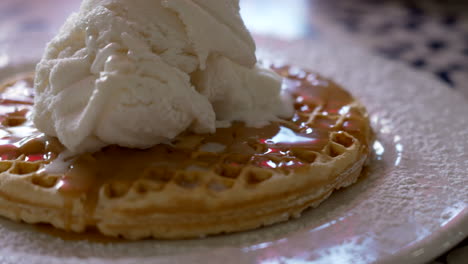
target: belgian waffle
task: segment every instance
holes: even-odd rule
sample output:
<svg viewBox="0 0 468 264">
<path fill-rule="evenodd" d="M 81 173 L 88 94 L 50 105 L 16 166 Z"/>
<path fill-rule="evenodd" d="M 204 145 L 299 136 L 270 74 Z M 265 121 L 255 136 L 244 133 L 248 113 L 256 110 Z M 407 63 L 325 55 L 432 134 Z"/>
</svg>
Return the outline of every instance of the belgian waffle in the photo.
<svg viewBox="0 0 468 264">
<path fill-rule="evenodd" d="M 139 239 L 152 237 L 169 239 L 188 238 L 253 229 L 298 217 L 306 208 L 317 206 L 335 190 L 356 182 L 369 155 L 372 133 L 365 108 L 347 92 L 331 81 L 312 73 L 295 68 L 271 67 L 284 77 L 284 87 L 294 97 L 296 110 L 293 118 L 275 122 L 263 128 L 251 128 L 236 122 L 231 128 L 219 128 L 216 133 L 207 135 L 182 134 L 169 144 L 161 144 L 146 150 L 125 149 L 115 146 L 108 147 L 99 152 L 85 154 L 65 160 L 61 156 L 63 148 L 56 139 L 46 137 L 34 128 L 28 117 L 33 103 L 32 75 L 25 75 L 4 83 L 0 95 L 0 215 L 18 221 L 30 223 L 48 223 L 59 229 L 80 232 L 92 227 L 109 236 Z"/>
</svg>

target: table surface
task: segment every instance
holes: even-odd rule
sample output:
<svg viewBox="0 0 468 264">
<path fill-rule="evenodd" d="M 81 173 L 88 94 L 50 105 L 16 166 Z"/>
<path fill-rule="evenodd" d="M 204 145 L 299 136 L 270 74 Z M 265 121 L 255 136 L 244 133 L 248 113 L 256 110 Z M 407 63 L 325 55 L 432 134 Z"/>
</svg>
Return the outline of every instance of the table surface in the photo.
<svg viewBox="0 0 468 264">
<path fill-rule="evenodd" d="M 305 39 L 325 39 L 333 41 L 344 41 L 361 47 L 392 60 L 401 61 L 421 71 L 431 72 L 441 81 L 446 83 L 452 89 L 457 90 L 468 98 L 468 1 L 446 0 L 419 1 L 415 0 L 288 0 L 241 0 L 242 14 L 248 27 L 254 34 L 267 35 L 290 41 Z M 0 42 L 20 33 L 45 32 L 55 33 L 67 16 L 79 7 L 80 0 L 2 0 L 0 4 Z M 441 263 L 456 264 L 468 263 L 468 240 L 465 240 L 455 248 L 435 260 L 431 264 Z M 7 62 L 7 57 L 0 54 L 0 66 Z"/>
</svg>

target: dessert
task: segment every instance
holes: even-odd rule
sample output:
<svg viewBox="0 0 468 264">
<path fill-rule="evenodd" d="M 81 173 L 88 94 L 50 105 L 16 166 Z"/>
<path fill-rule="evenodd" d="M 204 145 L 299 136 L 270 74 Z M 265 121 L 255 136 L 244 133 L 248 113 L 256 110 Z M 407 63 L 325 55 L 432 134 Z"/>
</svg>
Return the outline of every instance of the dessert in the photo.
<svg viewBox="0 0 468 264">
<path fill-rule="evenodd" d="M 84 1 L 81 12 L 71 17 L 55 40 L 51 42 L 45 55 L 38 67 L 33 85 L 34 74 L 19 76 L 2 84 L 0 90 L 0 215 L 14 220 L 32 223 L 48 223 L 58 228 L 78 232 L 93 228 L 108 236 L 138 239 L 151 237 L 172 239 L 197 237 L 252 229 L 298 217 L 306 208 L 317 206 L 335 190 L 356 182 L 369 156 L 372 133 L 365 108 L 347 92 L 333 82 L 315 74 L 294 67 L 270 65 L 271 70 L 255 65 L 254 47 L 238 15 L 238 0 L 217 1 L 158 1 L 138 0 L 129 5 L 120 5 L 118 0 Z M 180 28 L 182 19 L 189 33 L 176 35 L 183 48 L 163 54 L 160 49 L 127 35 L 136 31 L 125 24 L 145 14 L 156 13 L 173 28 Z M 190 35 L 207 14 L 223 24 L 237 37 L 225 43 L 207 43 L 205 37 Z M 100 28 L 109 28 L 110 35 L 98 33 L 89 26 L 103 23 Z M 149 76 L 165 79 L 155 85 L 140 81 Z M 190 47 L 210 47 L 205 53 L 186 49 Z M 236 51 L 243 42 L 249 51 Z M 173 107 L 160 108 L 166 101 Z M 217 14 L 214 9 L 230 11 Z M 143 21 L 130 26 L 146 25 Z M 142 33 L 143 40 L 151 38 Z M 229 47 L 237 39 L 242 41 Z M 116 22 L 115 17 L 125 19 Z"/>
<path fill-rule="evenodd" d="M 219 128 L 215 134 L 202 134 L 187 133 L 178 136 L 171 145 L 161 144 L 145 151 L 112 146 L 91 154 L 83 154 L 70 164 L 72 168 L 64 174 L 55 173 L 54 169 L 63 166 L 62 161 L 56 161 L 64 147 L 55 139 L 46 137 L 35 129 L 28 116 L 32 107 L 32 75 L 2 85 L 2 138 L 0 170 L 0 214 L 9 218 L 33 223 L 46 222 L 58 228 L 80 232 L 93 225 L 106 235 L 136 239 L 148 237 L 167 238 L 185 238 L 251 229 L 297 217 L 307 207 L 316 206 L 330 195 L 333 190 L 347 186 L 356 181 L 367 158 L 371 137 L 371 130 L 364 108 L 336 84 L 311 73 L 300 71 L 296 74 L 286 67 L 274 69 L 287 78 L 284 82 L 294 96 L 296 111 L 292 119 L 279 121 L 262 128 L 249 128 L 239 122 L 228 128 Z"/>
</svg>

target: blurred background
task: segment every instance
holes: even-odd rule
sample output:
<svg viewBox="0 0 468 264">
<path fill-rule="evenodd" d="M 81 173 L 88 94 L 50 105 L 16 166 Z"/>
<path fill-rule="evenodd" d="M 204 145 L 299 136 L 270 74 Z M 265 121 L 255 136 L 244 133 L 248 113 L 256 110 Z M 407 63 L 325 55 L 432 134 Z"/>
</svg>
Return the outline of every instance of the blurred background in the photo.
<svg viewBox="0 0 468 264">
<path fill-rule="evenodd" d="M 420 71 L 432 74 L 440 81 L 446 83 L 448 87 L 468 97 L 468 1 L 444 0 L 413 1 L 403 0 L 241 0 L 242 14 L 248 27 L 259 40 L 266 36 L 282 40 L 286 43 L 306 39 L 324 39 L 361 47 L 386 58 L 404 63 Z M 70 13 L 78 8 L 81 0 L 0 0 L 0 42 L 11 40 L 21 34 L 54 34 Z M 432 263 L 442 263 L 457 264 L 468 263 L 468 241 L 466 240 L 454 249 L 437 259 Z M 0 50 L 0 66 L 8 64 L 8 54 Z"/>
<path fill-rule="evenodd" d="M 248 27 L 255 35 L 267 35 L 289 41 L 301 39 L 316 39 L 323 38 L 352 43 L 393 60 L 399 60 L 420 70 L 431 72 L 439 79 L 468 97 L 468 1 L 444 0 L 414 1 L 402 0 L 241 0 L 242 13 Z M 16 34 L 24 32 L 28 33 L 37 31 L 54 33 L 69 14 L 79 6 L 80 0 L 0 0 L 0 41 L 10 38 Z"/>
</svg>

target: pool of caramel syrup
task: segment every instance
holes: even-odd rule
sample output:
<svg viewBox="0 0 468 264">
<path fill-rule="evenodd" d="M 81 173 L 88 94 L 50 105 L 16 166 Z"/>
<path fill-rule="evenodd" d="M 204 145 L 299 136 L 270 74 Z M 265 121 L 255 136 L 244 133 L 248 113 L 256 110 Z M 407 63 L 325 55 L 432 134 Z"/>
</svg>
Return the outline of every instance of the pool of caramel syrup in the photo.
<svg viewBox="0 0 468 264">
<path fill-rule="evenodd" d="M 235 122 L 231 127 L 218 129 L 216 133 L 203 135 L 183 134 L 174 140 L 173 144 L 161 144 L 145 150 L 124 148 L 116 146 L 109 146 L 96 153 L 86 153 L 70 158 L 68 165 L 60 173 L 61 177 L 57 187 L 61 193 L 72 195 L 85 193 L 111 180 L 126 181 L 133 181 L 151 167 L 163 167 L 170 171 L 184 170 L 188 169 L 211 170 L 226 164 L 241 167 L 247 164 L 271 169 L 292 170 L 308 166 L 308 163 L 296 157 L 293 153 L 294 149 L 308 150 L 320 152 L 328 143 L 330 134 L 334 131 L 344 131 L 365 142 L 367 120 L 348 105 L 354 101 L 350 94 L 331 81 L 312 73 L 290 67 L 271 67 L 284 77 L 283 87 L 292 95 L 296 112 L 291 119 L 273 123 L 263 128 L 246 127 L 243 123 Z M 34 100 L 33 77 L 31 73 L 6 83 L 0 89 L 0 160 L 12 160 L 20 158 L 26 161 L 50 164 L 55 161 L 64 148 L 56 138 L 48 137 L 36 129 L 31 119 Z M 222 146 L 221 151 L 211 152 L 196 151 L 190 144 L 177 144 L 193 137 L 198 143 L 197 147 L 209 144 Z M 345 121 L 339 126 L 335 126 L 336 120 L 326 117 L 337 114 L 345 116 Z M 309 117 L 313 111 L 319 111 L 322 115 L 309 122 Z"/>
</svg>

